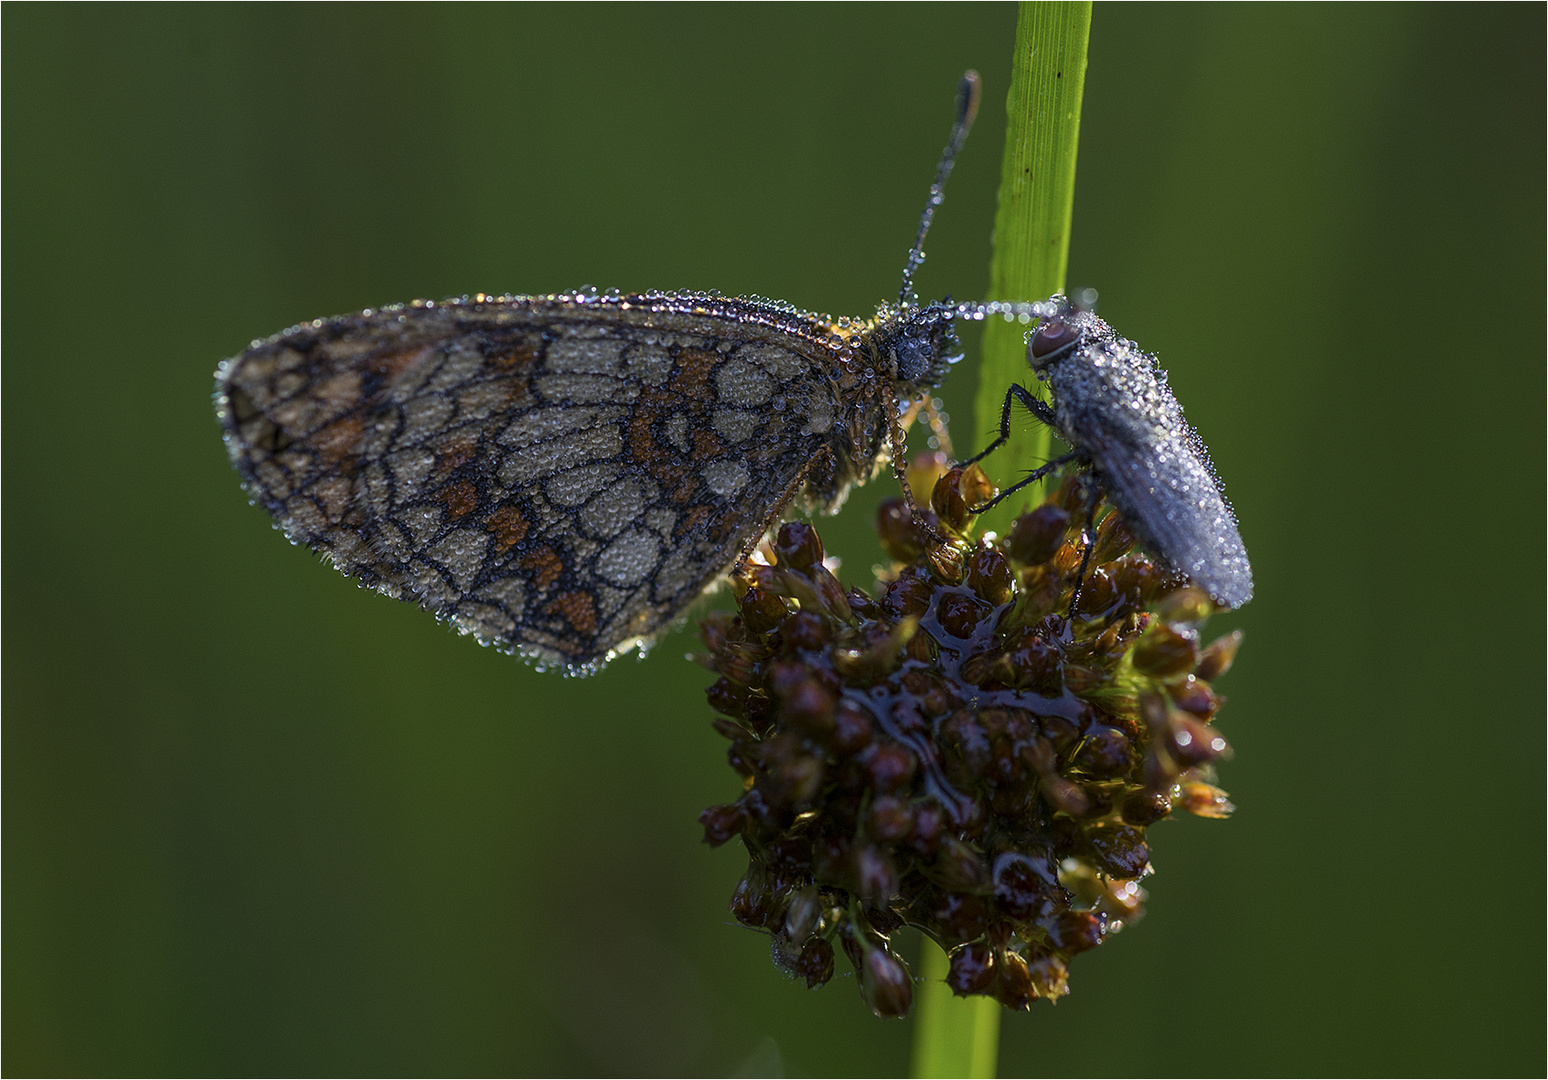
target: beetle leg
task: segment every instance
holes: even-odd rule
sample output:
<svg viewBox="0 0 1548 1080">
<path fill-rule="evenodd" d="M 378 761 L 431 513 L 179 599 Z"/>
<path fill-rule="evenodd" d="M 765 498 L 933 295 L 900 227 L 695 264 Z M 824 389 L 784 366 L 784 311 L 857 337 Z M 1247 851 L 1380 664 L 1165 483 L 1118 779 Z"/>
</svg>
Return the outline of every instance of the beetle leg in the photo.
<svg viewBox="0 0 1548 1080">
<path fill-rule="evenodd" d="M 1089 474 L 1082 477 L 1086 500 L 1086 513 L 1081 536 L 1083 546 L 1082 557 L 1072 595 L 1070 607 L 1066 622 L 1073 622 L 1095 541 L 1094 531 L 1096 511 L 1101 501 L 1102 495 L 1100 487 Z"/>
<path fill-rule="evenodd" d="M 1060 456 L 1033 470 L 1024 477 L 982 505 L 971 508 L 969 512 L 975 515 L 982 514 L 1019 490 L 1045 477 L 1058 468 L 1072 461 L 1087 459 L 1084 451 L 1076 450 Z"/>
<path fill-rule="evenodd" d="M 1002 445 L 1010 437 L 1010 421 L 1013 402 L 1018 400 L 1038 420 L 1052 427 L 1056 427 L 1052 410 L 1024 387 L 1018 384 L 1012 384 L 1007 390 L 1002 410 L 998 436 L 982 451 L 976 455 L 959 463 L 963 467 L 976 463 Z"/>
</svg>

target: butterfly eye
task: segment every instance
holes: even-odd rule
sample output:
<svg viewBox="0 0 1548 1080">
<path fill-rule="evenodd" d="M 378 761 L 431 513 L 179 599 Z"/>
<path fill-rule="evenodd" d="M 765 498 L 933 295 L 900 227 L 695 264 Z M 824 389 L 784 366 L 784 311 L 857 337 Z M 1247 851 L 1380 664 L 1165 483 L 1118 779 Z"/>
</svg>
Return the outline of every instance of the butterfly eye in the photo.
<svg viewBox="0 0 1548 1080">
<path fill-rule="evenodd" d="M 930 342 L 923 338 L 906 333 L 898 339 L 895 348 L 897 374 L 900 379 L 909 382 L 917 382 L 926 374 L 931 358 Z"/>
<path fill-rule="evenodd" d="M 1079 331 L 1072 325 L 1061 320 L 1052 320 L 1039 326 L 1031 338 L 1028 348 L 1030 357 L 1035 360 L 1043 359 L 1073 343 L 1079 338 Z"/>
</svg>

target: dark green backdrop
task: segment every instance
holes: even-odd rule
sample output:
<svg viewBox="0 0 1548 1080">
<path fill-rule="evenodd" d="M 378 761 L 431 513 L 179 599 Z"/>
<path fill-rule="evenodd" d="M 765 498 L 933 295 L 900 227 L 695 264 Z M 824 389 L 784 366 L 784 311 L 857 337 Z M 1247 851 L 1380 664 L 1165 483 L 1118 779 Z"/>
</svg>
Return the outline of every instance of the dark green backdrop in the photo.
<svg viewBox="0 0 1548 1080">
<path fill-rule="evenodd" d="M 701 846 L 696 811 L 735 794 L 683 634 L 586 682 L 539 675 L 350 583 L 284 542 L 238 491 L 208 403 L 216 361 L 297 320 L 422 296 L 596 286 L 720 288 L 860 315 L 893 293 L 963 68 L 984 73 L 986 104 L 938 223 L 921 289 L 973 298 L 985 288 L 1015 10 L 1004 6 L 164 8 L 7 6 L 4 13 L 4 1068 L 7 1073 L 895 1074 L 906 1067 L 910 1025 L 872 1020 L 847 977 L 816 994 L 783 979 L 724 910 L 742 855 Z M 1258 599 L 1229 621 L 1248 632 L 1221 723 L 1238 751 L 1223 773 L 1239 816 L 1158 826 L 1149 916 L 1076 965 L 1070 998 L 1005 1021 L 1004 1074 L 1543 1073 L 1544 8 L 1522 7 L 1098 7 L 1093 23 L 1070 282 L 1099 287 L 1108 319 L 1161 355 L 1228 482 L 1258 574 Z M 868 582 L 867 518 L 881 482 L 826 531 L 853 581 Z M 965 443 L 973 371 L 947 389 Z"/>
</svg>

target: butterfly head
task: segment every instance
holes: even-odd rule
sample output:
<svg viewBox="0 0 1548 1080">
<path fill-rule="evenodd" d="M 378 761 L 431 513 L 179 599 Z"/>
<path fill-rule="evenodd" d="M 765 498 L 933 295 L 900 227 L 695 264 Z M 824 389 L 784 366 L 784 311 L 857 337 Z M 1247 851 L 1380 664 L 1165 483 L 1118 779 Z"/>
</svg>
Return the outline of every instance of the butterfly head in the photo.
<svg viewBox="0 0 1548 1080">
<path fill-rule="evenodd" d="M 924 306 L 906 306 L 882 321 L 877 333 L 877 347 L 882 357 L 890 363 L 896 381 L 904 397 L 940 385 L 950 368 L 963 358 L 963 351 L 954 329 L 958 312 L 956 305 L 937 301 Z"/>
</svg>

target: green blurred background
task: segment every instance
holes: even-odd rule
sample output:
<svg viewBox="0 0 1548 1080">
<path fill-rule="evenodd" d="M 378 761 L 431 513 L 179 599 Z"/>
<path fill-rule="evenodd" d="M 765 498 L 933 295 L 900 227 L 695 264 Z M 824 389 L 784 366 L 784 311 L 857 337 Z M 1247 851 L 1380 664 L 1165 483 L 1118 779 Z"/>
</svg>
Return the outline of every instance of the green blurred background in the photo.
<svg viewBox="0 0 1548 1080">
<path fill-rule="evenodd" d="M 892 296 L 964 68 L 984 73 L 986 104 L 937 224 L 920 289 L 970 299 L 985 289 L 1015 8 L 987 7 L 7 7 L 4 12 L 4 1062 L 7 1074 L 897 1074 L 907 1067 L 910 1023 L 873 1020 L 847 976 L 812 994 L 772 970 L 763 938 L 732 925 L 725 908 L 744 856 L 701 846 L 695 814 L 736 794 L 683 633 L 587 682 L 540 675 L 348 582 L 274 533 L 228 469 L 208 399 L 216 362 L 293 321 L 417 297 L 574 287 L 713 288 L 859 315 Z M 1238 755 L 1222 772 L 1237 818 L 1158 825 L 1148 917 L 1075 965 L 1070 998 L 1005 1020 L 1002 1074 L 1541 1074 L 1544 1068 L 1544 8 L 1540 7 L 1098 7 L 1093 24 L 1069 281 L 1100 288 L 1104 315 L 1160 356 L 1228 482 L 1258 574 L 1258 599 L 1211 629 L 1248 631 L 1221 722 Z M 869 584 L 868 519 L 883 480 L 823 529 L 852 583 Z M 967 444 L 974 372 L 960 369 L 945 392 Z"/>
</svg>

